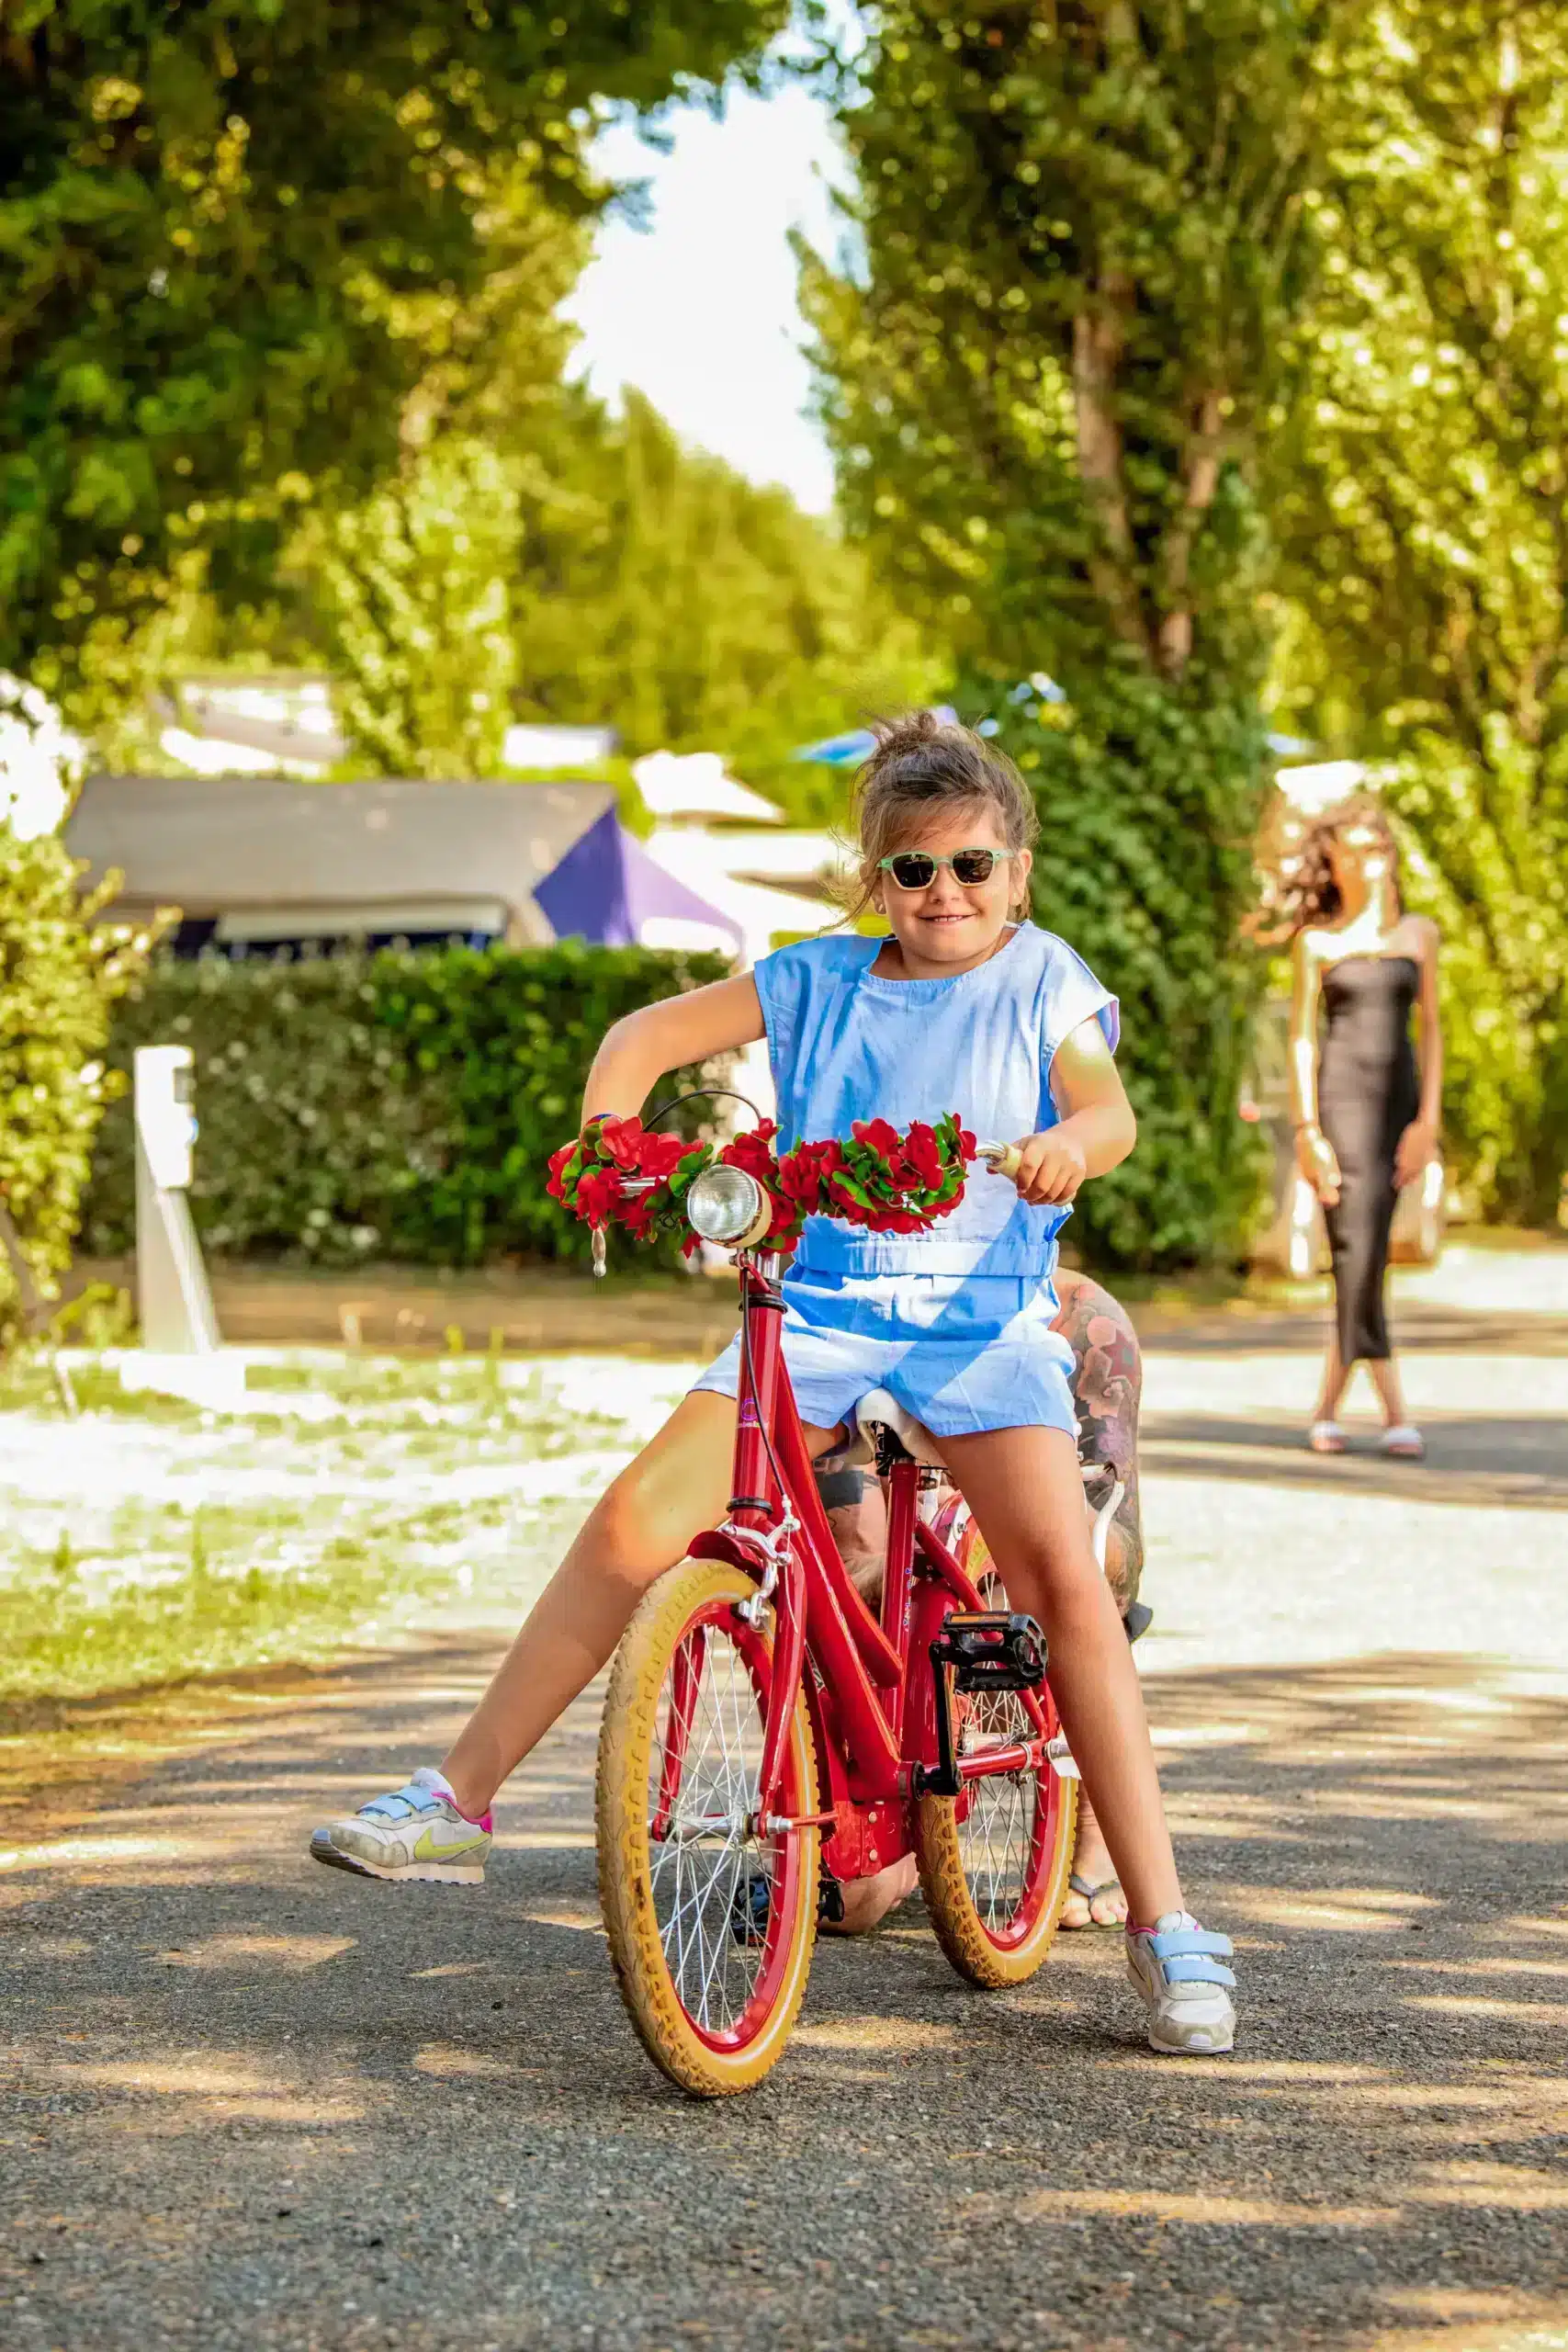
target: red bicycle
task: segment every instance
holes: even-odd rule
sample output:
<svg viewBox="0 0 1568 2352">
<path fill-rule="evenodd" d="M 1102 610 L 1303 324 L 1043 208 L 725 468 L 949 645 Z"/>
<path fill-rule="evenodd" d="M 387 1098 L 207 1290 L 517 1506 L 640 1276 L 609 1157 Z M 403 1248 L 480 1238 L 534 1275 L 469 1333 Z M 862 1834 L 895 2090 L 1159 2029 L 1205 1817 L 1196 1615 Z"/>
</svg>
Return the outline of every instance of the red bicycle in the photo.
<svg viewBox="0 0 1568 2352">
<path fill-rule="evenodd" d="M 687 2092 L 711 2098 L 753 2087 L 780 2057 L 804 1998 L 820 1908 L 841 1884 L 878 1871 L 913 1850 L 932 1928 L 953 1967 L 976 1986 L 1014 1985 L 1039 1969 L 1053 1939 L 1070 1874 L 1077 1799 L 1046 1680 L 1044 1639 L 1033 1619 L 1012 1611 L 964 1504 L 941 1469 L 933 1441 L 885 1396 L 863 1404 L 889 1499 L 881 1610 L 874 1614 L 850 1579 L 820 1503 L 781 1347 L 781 1256 L 765 1246 L 774 1206 L 751 1173 L 715 1162 L 688 1186 L 681 1208 L 695 1233 L 735 1251 L 740 1287 L 743 1363 L 728 1515 L 648 1592 L 614 1661 L 598 1752 L 596 1814 L 600 1897 L 617 1982 L 636 2029 L 655 2064 Z M 983 1147 L 983 1157 L 1006 1170 L 1006 1148 Z"/>
</svg>

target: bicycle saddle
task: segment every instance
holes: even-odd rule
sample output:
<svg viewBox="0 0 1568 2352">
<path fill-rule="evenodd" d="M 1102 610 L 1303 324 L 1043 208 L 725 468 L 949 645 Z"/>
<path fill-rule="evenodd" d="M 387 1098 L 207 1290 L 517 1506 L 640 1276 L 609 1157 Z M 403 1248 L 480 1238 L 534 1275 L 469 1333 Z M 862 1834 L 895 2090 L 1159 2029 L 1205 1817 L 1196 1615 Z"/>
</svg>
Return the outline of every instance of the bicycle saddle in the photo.
<svg viewBox="0 0 1568 2352">
<path fill-rule="evenodd" d="M 901 1407 L 886 1390 L 878 1388 L 862 1397 L 856 1408 L 860 1446 L 864 1447 L 864 1460 L 874 1459 L 874 1442 L 867 1432 L 877 1425 L 889 1429 L 915 1461 L 939 1469 L 946 1467 L 936 1439 L 927 1428 Z M 855 1446 L 851 1446 L 849 1459 L 857 1458 Z"/>
</svg>

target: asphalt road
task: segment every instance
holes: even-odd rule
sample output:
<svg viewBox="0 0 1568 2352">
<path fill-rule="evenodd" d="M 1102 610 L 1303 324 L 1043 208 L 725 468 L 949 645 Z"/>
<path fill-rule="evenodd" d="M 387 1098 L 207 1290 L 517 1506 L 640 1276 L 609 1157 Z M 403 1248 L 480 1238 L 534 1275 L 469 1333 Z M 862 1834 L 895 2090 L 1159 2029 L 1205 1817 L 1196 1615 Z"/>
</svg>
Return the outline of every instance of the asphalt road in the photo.
<svg viewBox="0 0 1568 2352">
<path fill-rule="evenodd" d="M 592 1702 L 573 1713 L 508 1804 L 483 1891 L 365 1885 L 305 1860 L 309 1825 L 438 1749 L 494 1653 L 484 1629 L 292 1684 L 244 1687 L 184 1750 L 0 1856 L 6 2095 L 0 2115 L 0 2342 L 11 2347 L 405 2347 L 908 2346 L 1482 2347 L 1532 2352 L 1568 2345 L 1568 1634 L 1555 1623 L 1568 1555 L 1568 1360 L 1545 1324 L 1504 1353 L 1416 1352 L 1410 1370 L 1434 1455 L 1420 1472 L 1359 1456 L 1319 1476 L 1299 1453 L 1299 1351 L 1150 1358 L 1148 1686 L 1180 1855 L 1195 1908 L 1236 1937 L 1244 1990 L 1242 2040 L 1227 2060 L 1161 2061 L 1143 2049 L 1113 1936 L 1063 1937 L 1042 1975 L 1010 1996 L 964 1988 L 910 1905 L 864 1943 L 819 1946 L 804 2022 L 783 2065 L 749 2100 L 688 2105 L 650 2072 L 618 2007 L 596 1921 L 592 1845 Z"/>
</svg>

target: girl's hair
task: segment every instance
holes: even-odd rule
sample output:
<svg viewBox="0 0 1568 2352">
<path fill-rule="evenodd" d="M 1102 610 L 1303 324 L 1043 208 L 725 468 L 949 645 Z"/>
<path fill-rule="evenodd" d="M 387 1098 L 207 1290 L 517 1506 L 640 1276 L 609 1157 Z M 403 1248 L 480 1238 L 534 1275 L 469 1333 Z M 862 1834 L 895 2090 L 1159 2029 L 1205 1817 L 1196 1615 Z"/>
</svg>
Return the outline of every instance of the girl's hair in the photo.
<svg viewBox="0 0 1568 2352">
<path fill-rule="evenodd" d="M 1398 910 L 1404 912 L 1398 845 L 1384 808 L 1374 795 L 1359 791 L 1321 811 L 1316 818 L 1289 834 L 1286 825 L 1279 825 L 1272 854 L 1265 868 L 1261 905 L 1245 928 L 1260 945 L 1278 945 L 1309 927 L 1333 922 L 1341 910 L 1341 898 L 1333 872 L 1329 848 L 1337 836 L 1353 825 L 1364 824 L 1374 830 L 1388 857 Z"/>
<path fill-rule="evenodd" d="M 942 721 L 928 710 L 893 721 L 875 722 L 876 745 L 859 771 L 854 796 L 860 862 L 849 911 L 858 917 L 871 905 L 881 859 L 906 845 L 929 818 L 969 806 L 989 808 L 1008 849 L 1017 852 L 1032 845 L 1039 826 L 1031 795 L 1011 759 L 964 727 Z M 1013 875 L 1009 912 L 1027 912 L 1028 883 Z"/>
</svg>

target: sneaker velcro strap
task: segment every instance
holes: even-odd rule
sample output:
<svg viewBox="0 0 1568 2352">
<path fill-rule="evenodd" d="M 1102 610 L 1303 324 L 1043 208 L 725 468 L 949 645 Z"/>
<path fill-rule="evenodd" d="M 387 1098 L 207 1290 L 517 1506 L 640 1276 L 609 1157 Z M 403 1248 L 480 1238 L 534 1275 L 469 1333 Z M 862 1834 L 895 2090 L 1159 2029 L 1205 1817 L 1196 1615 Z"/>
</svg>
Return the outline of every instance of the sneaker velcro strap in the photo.
<svg viewBox="0 0 1568 2352">
<path fill-rule="evenodd" d="M 1178 1955 L 1160 1962 L 1162 1975 L 1167 1985 L 1183 1983 L 1204 1983 L 1234 1987 L 1236 1981 L 1233 1971 L 1204 1954 Z"/>
<path fill-rule="evenodd" d="M 363 1815 L 382 1817 L 395 1821 L 435 1809 L 435 1802 L 427 1790 L 414 1788 L 412 1783 L 401 1790 L 372 1801 L 359 1809 Z"/>
<path fill-rule="evenodd" d="M 1155 1957 L 1163 1962 L 1168 1959 L 1198 1955 L 1224 1959 L 1233 1958 L 1233 1944 L 1228 1937 L 1195 1928 L 1183 1928 L 1151 1935 L 1148 1939 L 1149 1947 Z"/>
</svg>

